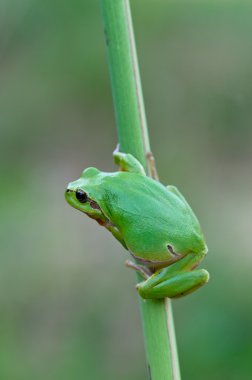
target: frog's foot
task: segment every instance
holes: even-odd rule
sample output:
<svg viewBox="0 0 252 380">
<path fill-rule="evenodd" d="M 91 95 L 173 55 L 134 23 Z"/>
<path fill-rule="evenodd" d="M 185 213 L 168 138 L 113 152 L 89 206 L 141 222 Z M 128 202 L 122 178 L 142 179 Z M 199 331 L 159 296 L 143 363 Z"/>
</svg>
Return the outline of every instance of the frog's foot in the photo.
<svg viewBox="0 0 252 380">
<path fill-rule="evenodd" d="M 203 285 L 208 282 L 209 276 L 208 272 L 203 269 L 199 269 L 194 271 L 186 273 L 181 274 L 173 277 L 151 288 L 148 287 L 147 280 L 143 283 L 137 284 L 137 289 L 139 293 L 143 298 L 156 299 L 161 299 L 166 297 L 171 298 L 178 298 L 188 294 L 194 291 Z"/>
<path fill-rule="evenodd" d="M 141 265 L 138 265 L 133 262 L 129 260 L 126 260 L 125 262 L 125 266 L 128 268 L 134 269 L 135 270 L 141 273 L 141 274 L 146 280 L 152 275 L 151 271 L 147 268 Z"/>
<path fill-rule="evenodd" d="M 204 255 L 202 254 L 200 258 L 195 254 L 188 254 L 188 255 L 168 267 L 156 272 L 146 280 L 137 285 L 137 289 L 139 293 L 143 298 L 156 299 L 161 299 L 166 297 L 173 298 L 177 298 L 189 294 L 208 282 L 209 278 L 209 273 L 203 269 L 194 269 L 198 264 Z"/>
<path fill-rule="evenodd" d="M 118 145 L 113 153 L 114 161 L 119 167 L 121 171 L 126 171 L 139 174 L 146 175 L 145 171 L 142 165 L 133 155 L 126 153 L 119 152 L 119 145 Z"/>
</svg>

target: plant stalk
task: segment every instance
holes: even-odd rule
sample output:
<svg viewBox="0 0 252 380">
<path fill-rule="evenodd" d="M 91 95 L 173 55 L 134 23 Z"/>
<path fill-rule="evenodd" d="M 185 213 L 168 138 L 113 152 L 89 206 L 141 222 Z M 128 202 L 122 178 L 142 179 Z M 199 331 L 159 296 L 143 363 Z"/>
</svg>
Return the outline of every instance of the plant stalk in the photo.
<svg viewBox="0 0 252 380">
<path fill-rule="evenodd" d="M 149 162 L 147 158 L 151 152 L 150 147 L 140 78 L 130 8 L 128 0 L 100 0 L 107 50 L 108 61 L 112 90 L 118 136 L 120 147 L 120 151 L 134 155 L 143 165 L 147 171 L 148 175 L 151 175 Z M 144 300 L 139 296 L 143 326 L 147 363 L 148 367 L 149 379 L 154 380 L 180 380 L 180 374 L 172 312 L 171 300 L 167 299 L 159 300 Z M 142 280 L 139 274 L 137 280 Z"/>
</svg>

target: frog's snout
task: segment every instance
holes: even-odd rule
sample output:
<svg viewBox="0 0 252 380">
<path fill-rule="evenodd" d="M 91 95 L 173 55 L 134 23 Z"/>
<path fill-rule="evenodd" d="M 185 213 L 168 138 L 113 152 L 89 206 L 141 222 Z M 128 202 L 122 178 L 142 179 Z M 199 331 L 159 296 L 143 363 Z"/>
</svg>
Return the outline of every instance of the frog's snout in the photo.
<svg viewBox="0 0 252 380">
<path fill-rule="evenodd" d="M 74 190 L 67 188 L 65 191 L 65 195 L 66 197 L 71 195 L 72 192 L 73 194 Z"/>
<path fill-rule="evenodd" d="M 74 191 L 68 188 L 65 190 L 65 198 L 67 201 L 69 203 L 72 197 L 71 194 L 71 193 Z"/>
</svg>

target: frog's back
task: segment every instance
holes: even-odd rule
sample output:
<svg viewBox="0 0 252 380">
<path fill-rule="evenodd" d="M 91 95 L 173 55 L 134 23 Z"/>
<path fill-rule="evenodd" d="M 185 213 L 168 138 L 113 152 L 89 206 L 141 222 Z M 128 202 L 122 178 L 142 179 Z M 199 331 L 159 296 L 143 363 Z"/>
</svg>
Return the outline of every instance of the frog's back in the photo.
<svg viewBox="0 0 252 380">
<path fill-rule="evenodd" d="M 169 259 L 170 253 L 167 246 L 171 245 L 175 252 L 184 254 L 190 251 L 201 250 L 202 240 L 202 235 L 198 221 L 188 204 L 181 198 L 174 193 L 168 190 L 165 186 L 150 178 L 139 174 L 124 172 L 120 172 L 107 175 L 105 173 L 101 181 L 100 203 L 104 212 L 121 233 L 129 250 L 137 257 L 159 261 L 165 261 Z"/>
</svg>

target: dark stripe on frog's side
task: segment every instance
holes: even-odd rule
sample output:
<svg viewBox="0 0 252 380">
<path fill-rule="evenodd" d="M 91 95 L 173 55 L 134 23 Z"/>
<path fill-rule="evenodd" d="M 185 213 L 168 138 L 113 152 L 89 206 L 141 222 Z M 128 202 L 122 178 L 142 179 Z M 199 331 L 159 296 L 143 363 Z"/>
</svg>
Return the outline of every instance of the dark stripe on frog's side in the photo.
<svg viewBox="0 0 252 380">
<path fill-rule="evenodd" d="M 100 206 L 96 203 L 98 202 L 94 202 L 96 201 L 90 199 L 89 203 L 92 208 L 94 209 L 101 210 Z"/>
<path fill-rule="evenodd" d="M 163 267 L 170 265 L 177 261 L 183 257 L 183 255 L 181 254 L 176 253 L 173 258 L 168 259 L 170 260 L 165 261 L 151 260 L 145 259 L 138 257 L 129 250 L 130 253 L 133 258 L 138 262 L 148 266 Z"/>
</svg>

